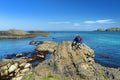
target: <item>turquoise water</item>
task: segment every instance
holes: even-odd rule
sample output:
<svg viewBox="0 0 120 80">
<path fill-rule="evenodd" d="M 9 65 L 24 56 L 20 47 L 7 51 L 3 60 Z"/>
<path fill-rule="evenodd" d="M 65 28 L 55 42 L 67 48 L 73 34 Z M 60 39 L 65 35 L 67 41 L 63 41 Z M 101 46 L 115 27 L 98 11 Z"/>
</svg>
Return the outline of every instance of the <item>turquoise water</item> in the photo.
<svg viewBox="0 0 120 80">
<path fill-rule="evenodd" d="M 29 42 L 32 40 L 37 40 L 42 41 L 49 40 L 58 42 L 65 41 L 69 41 L 67 40 L 72 41 L 73 39 L 75 34 L 79 34 L 84 39 L 84 43 L 85 43 L 92 48 L 95 52 L 95 61 L 105 66 L 118 67 L 120 67 L 120 32 L 84 32 L 86 31 L 82 32 L 68 32 L 63 31 L 59 32 L 50 32 L 50 35 L 47 37 L 38 36 L 34 38 L 18 39 L 1 39 L 0 42 L 0 58 L 3 58 L 8 54 L 16 53 L 27 52 L 33 51 L 35 48 L 35 46 L 31 45 L 29 45 Z"/>
</svg>

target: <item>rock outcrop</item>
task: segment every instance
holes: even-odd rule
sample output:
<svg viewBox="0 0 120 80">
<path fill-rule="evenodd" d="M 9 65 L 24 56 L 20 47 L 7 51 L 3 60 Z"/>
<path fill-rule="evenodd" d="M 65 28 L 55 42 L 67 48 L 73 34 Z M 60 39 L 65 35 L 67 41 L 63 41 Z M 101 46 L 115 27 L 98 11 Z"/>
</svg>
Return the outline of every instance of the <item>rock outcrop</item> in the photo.
<svg viewBox="0 0 120 80">
<path fill-rule="evenodd" d="M 25 60 L 23 59 L 13 59 L 15 60 L 9 59 L 3 59 L 0 63 L 3 63 L 1 64 L 0 65 L 0 80 L 22 80 L 22 79 L 26 72 L 30 72 L 32 68 L 32 65 Z"/>
<path fill-rule="evenodd" d="M 40 31 L 31 31 L 25 32 L 27 31 L 13 29 L 10 29 L 6 31 L 0 31 L 0 39 L 11 39 L 24 38 L 29 38 L 34 37 L 38 35 L 44 36 L 48 36 L 50 34 L 48 32 Z"/>
<path fill-rule="evenodd" d="M 2 78 L 3 79 L 6 75 L 6 73 L 9 77 L 11 73 L 14 73 L 18 71 L 23 73 L 27 72 L 29 72 L 21 76 L 17 76 L 12 76 L 12 80 L 116 80 L 120 80 L 120 70 L 119 68 L 117 69 L 112 68 L 104 67 L 99 64 L 95 63 L 94 58 L 94 51 L 89 47 L 85 44 L 81 44 L 79 47 L 79 48 L 73 50 L 71 44 L 73 43 L 69 41 L 64 41 L 60 43 L 53 42 L 49 41 L 46 41 L 41 44 L 39 44 L 36 48 L 36 55 L 38 60 L 39 56 L 42 55 L 49 53 L 51 54 L 51 58 L 48 60 L 43 61 L 38 65 L 31 71 L 30 72 L 31 68 L 30 67 L 28 71 L 28 67 L 31 66 L 28 62 L 28 60 L 25 64 L 19 63 L 14 63 L 6 69 L 6 67 L 5 66 L 3 70 L 0 66 L 1 73 L 4 69 L 4 77 L 2 73 L 2 75 L 0 75 Z M 24 68 L 21 68 L 21 66 L 24 67 Z M 22 71 L 23 69 L 25 70 L 23 71 Z M 18 70 L 19 68 L 20 70 Z M 17 79 L 15 78 L 17 77 Z M 8 72 L 10 73 L 7 73 Z"/>
<path fill-rule="evenodd" d="M 33 72 L 34 73 L 32 78 L 29 80 L 44 80 L 42 79 L 53 80 L 55 79 L 60 80 L 120 80 L 120 73 L 119 69 L 107 68 L 95 63 L 94 60 L 94 51 L 86 45 L 85 44 L 81 44 L 79 49 L 73 50 L 72 51 L 71 42 L 69 41 L 58 43 L 47 41 L 42 44 L 38 45 L 36 49 L 38 51 L 47 51 L 53 54 L 50 60 L 48 60 L 44 61 L 37 66 Z"/>
<path fill-rule="evenodd" d="M 103 28 L 99 28 L 96 30 L 94 31 L 106 31 L 111 32 L 109 31 L 115 32 L 113 31 L 117 32 L 120 31 L 120 27 L 113 27 L 105 29 Z"/>
<path fill-rule="evenodd" d="M 35 35 L 39 35 L 44 36 L 44 37 L 49 35 L 49 32 L 43 31 L 27 31 L 30 33 Z"/>
</svg>

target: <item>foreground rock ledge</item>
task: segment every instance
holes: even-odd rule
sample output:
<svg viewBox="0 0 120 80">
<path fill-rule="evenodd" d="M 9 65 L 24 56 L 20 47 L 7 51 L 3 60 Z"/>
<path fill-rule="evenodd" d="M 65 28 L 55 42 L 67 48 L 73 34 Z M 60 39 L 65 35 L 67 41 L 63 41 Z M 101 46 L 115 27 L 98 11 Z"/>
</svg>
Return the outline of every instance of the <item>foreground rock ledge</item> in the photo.
<svg viewBox="0 0 120 80">
<path fill-rule="evenodd" d="M 18 80 L 120 80 L 120 70 L 119 68 L 117 69 L 112 68 L 104 67 L 94 62 L 94 52 L 91 48 L 84 44 L 80 45 L 80 48 L 76 49 L 77 50 L 72 50 L 71 43 L 70 41 L 64 41 L 60 43 L 53 42 L 49 41 L 47 41 L 40 44 L 36 47 L 36 51 L 45 52 L 51 53 L 51 59 L 44 61 L 41 63 L 31 71 L 26 74 L 20 79 Z"/>
<path fill-rule="evenodd" d="M 59 80 L 120 80 L 120 73 L 119 69 L 110 68 L 104 67 L 100 65 L 95 63 L 94 60 L 94 52 L 91 48 L 84 44 L 81 45 L 79 49 L 73 50 L 72 51 L 71 42 L 69 41 L 64 41 L 60 43 L 50 42 L 51 41 L 47 41 L 37 46 L 36 50 L 41 51 L 47 51 L 53 54 L 50 60 L 47 60 L 38 65 L 33 72 L 33 77 L 29 80 L 41 80 L 45 79 L 52 80 L 56 79 Z M 29 76 L 28 74 L 27 76 Z"/>
</svg>

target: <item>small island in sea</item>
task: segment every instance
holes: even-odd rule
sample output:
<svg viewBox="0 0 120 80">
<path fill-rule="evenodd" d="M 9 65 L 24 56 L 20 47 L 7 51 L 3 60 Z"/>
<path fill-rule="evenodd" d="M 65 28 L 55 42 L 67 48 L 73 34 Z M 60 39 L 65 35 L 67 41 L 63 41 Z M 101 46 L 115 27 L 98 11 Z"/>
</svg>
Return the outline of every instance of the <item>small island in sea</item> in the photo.
<svg viewBox="0 0 120 80">
<path fill-rule="evenodd" d="M 38 35 L 44 36 L 48 36 L 50 34 L 48 32 L 42 31 L 26 31 L 13 29 L 10 29 L 6 31 L 0 31 L 0 39 L 11 39 L 24 38 L 29 38 L 34 37 Z"/>
<path fill-rule="evenodd" d="M 103 28 L 99 28 L 96 30 L 94 31 L 117 31 L 115 32 L 120 31 L 120 27 L 112 27 L 110 28 L 106 28 L 108 29 Z"/>
</svg>

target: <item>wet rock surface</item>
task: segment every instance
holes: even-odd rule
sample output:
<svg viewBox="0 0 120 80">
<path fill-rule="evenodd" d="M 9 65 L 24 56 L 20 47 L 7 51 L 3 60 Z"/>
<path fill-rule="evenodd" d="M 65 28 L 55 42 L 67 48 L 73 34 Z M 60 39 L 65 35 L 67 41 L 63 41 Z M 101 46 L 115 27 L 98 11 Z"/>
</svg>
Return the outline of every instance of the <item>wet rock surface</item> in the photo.
<svg viewBox="0 0 120 80">
<path fill-rule="evenodd" d="M 64 41 L 60 43 L 53 42 L 49 41 L 46 41 L 41 44 L 37 45 L 36 49 L 34 53 L 31 53 L 31 56 L 26 58 L 22 58 L 26 56 L 22 56 L 21 54 L 17 55 L 17 59 L 25 60 L 25 61 L 21 63 L 19 61 L 18 63 L 14 62 L 9 68 L 4 67 L 4 77 L 2 73 L 2 75 L 0 75 L 3 79 L 6 75 L 9 76 L 11 75 L 9 73 L 15 72 L 19 72 L 23 73 L 27 72 L 29 73 L 22 75 L 24 76 L 16 76 L 16 75 L 13 77 L 12 75 L 12 79 L 15 80 L 14 78 L 18 78 L 17 80 L 120 80 L 120 71 L 119 67 L 118 69 L 101 66 L 101 65 L 94 62 L 94 51 L 89 47 L 85 44 L 81 44 L 78 49 L 74 49 L 73 51 L 71 44 L 73 43 L 69 41 Z M 31 66 L 32 62 L 37 61 L 41 60 L 39 59 L 43 59 L 40 64 L 39 64 L 33 67 L 35 68 L 28 67 Z M 49 60 L 45 60 L 45 56 L 48 52 L 49 53 L 51 54 L 51 58 Z M 3 67 L 2 65 L 0 68 L 1 71 L 1 67 Z M 7 65 L 9 64 L 4 64 Z M 25 68 L 20 68 L 23 67 Z M 46 61 L 43 61 L 44 60 Z M 11 68 L 12 67 L 14 68 Z M 10 69 L 12 70 L 9 70 Z"/>
</svg>

